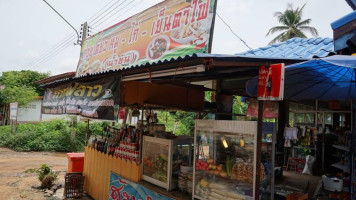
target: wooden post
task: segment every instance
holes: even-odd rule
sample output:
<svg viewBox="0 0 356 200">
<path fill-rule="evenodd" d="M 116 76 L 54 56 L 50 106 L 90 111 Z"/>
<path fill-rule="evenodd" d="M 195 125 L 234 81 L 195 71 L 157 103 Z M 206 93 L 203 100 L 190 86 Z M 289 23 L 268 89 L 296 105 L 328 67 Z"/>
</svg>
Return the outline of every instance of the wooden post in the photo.
<svg viewBox="0 0 356 200">
<path fill-rule="evenodd" d="M 124 117 L 123 122 L 121 126 L 121 128 L 125 128 L 126 123 L 128 114 L 128 109 L 126 106 L 124 109 Z"/>
<path fill-rule="evenodd" d="M 85 137 L 85 145 L 89 144 L 88 143 L 88 139 L 90 124 L 89 125 L 90 120 L 88 118 L 87 123 L 87 131 Z"/>
</svg>

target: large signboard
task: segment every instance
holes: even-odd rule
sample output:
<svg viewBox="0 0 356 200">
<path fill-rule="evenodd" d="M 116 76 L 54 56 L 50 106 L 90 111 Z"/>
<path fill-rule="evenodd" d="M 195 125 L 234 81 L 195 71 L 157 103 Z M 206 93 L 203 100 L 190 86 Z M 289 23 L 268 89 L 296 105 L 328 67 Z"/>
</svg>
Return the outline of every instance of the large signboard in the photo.
<svg viewBox="0 0 356 200">
<path fill-rule="evenodd" d="M 139 184 L 134 183 L 123 178 L 112 172 L 111 173 L 110 179 L 109 194 L 109 200 L 163 200 L 173 200 L 173 199 L 148 189 L 145 187 Z"/>
<path fill-rule="evenodd" d="M 154 62 L 160 60 L 169 59 L 196 53 L 209 52 L 209 46 L 212 29 L 213 18 L 215 11 L 215 6 L 216 0 L 166 0 L 158 4 L 115 25 L 85 40 L 82 46 L 80 58 L 77 68 L 76 76 L 81 76 L 90 73 L 96 73 L 109 70 L 121 69 L 131 66 Z"/>
<path fill-rule="evenodd" d="M 283 100 L 284 90 L 284 63 L 279 63 L 281 64 L 275 64 L 268 66 L 270 67 L 262 66 L 259 69 L 258 91 L 258 99 L 261 100 L 274 100 L 278 101 Z"/>
<path fill-rule="evenodd" d="M 50 88 L 46 88 L 41 110 L 42 114 L 61 114 L 80 115 L 84 117 L 97 119 L 112 120 L 117 119 L 120 93 L 120 77 L 116 76 L 101 79 L 88 82 L 70 82 L 57 87 Z"/>
<path fill-rule="evenodd" d="M 10 103 L 10 120 L 17 120 L 18 108 L 18 102 L 12 102 L 14 103 Z"/>
</svg>

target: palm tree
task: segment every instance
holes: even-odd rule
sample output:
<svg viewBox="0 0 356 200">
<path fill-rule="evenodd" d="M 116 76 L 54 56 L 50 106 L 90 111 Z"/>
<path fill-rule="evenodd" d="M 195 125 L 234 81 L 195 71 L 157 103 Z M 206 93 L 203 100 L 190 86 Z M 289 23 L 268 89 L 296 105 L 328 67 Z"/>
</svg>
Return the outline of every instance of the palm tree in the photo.
<svg viewBox="0 0 356 200">
<path fill-rule="evenodd" d="M 278 42 L 282 42 L 295 37 L 307 38 L 304 32 L 309 32 L 314 36 L 318 36 L 318 31 L 314 27 L 308 26 L 311 22 L 311 19 L 302 20 L 302 18 L 303 10 L 306 4 L 304 4 L 301 8 L 293 9 L 293 5 L 292 4 L 288 4 L 287 9 L 283 12 L 275 12 L 274 15 L 282 25 L 280 26 L 276 26 L 271 28 L 266 35 L 267 36 L 274 33 L 283 31 L 279 35 L 272 40 L 269 44 L 272 44 Z"/>
</svg>

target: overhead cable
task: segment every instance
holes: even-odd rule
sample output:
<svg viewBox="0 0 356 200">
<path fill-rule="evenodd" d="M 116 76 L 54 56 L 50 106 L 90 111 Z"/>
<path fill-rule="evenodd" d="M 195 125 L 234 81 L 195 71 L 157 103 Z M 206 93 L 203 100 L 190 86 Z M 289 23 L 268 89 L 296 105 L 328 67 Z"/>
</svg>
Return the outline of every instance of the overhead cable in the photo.
<svg viewBox="0 0 356 200">
<path fill-rule="evenodd" d="M 226 21 L 224 21 L 220 15 L 216 12 L 216 14 L 219 18 L 230 30 L 241 42 L 243 42 L 244 45 L 251 50 L 253 49 L 249 46 L 248 46 L 246 42 L 234 32 L 230 26 L 231 25 L 228 25 Z"/>
</svg>

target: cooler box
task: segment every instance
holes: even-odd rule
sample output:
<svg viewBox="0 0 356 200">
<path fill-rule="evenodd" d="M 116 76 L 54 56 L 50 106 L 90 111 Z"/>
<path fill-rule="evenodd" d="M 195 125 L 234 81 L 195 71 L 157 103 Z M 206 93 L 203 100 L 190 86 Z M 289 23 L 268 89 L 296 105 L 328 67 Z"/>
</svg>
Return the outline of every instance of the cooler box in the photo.
<svg viewBox="0 0 356 200">
<path fill-rule="evenodd" d="M 84 153 L 67 153 L 68 163 L 68 168 L 67 172 L 83 172 L 84 160 Z"/>
</svg>

